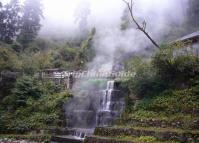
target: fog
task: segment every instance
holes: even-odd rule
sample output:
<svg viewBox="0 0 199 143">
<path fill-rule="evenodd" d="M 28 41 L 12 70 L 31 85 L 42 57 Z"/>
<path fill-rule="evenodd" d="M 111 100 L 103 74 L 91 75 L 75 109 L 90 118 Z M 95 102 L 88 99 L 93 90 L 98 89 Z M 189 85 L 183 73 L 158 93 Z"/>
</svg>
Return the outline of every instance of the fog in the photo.
<svg viewBox="0 0 199 143">
<path fill-rule="evenodd" d="M 121 17 L 125 7 L 126 7 L 125 3 L 121 0 L 55 0 L 57 1 L 51 0 L 41 0 L 43 7 L 43 11 L 45 19 L 41 21 L 43 26 L 39 34 L 46 35 L 63 35 L 61 34 L 67 35 L 71 35 L 74 31 L 78 32 L 79 23 L 77 23 L 81 21 L 83 24 L 87 24 L 83 26 L 94 27 L 99 29 L 110 28 L 115 28 L 121 25 Z M 147 21 L 148 30 L 150 33 L 151 27 L 156 30 L 160 29 L 164 26 L 170 21 L 178 23 L 182 22 L 184 17 L 184 12 L 185 14 L 187 4 L 187 0 L 134 0 L 134 12 L 136 16 L 141 17 Z M 5 4 L 11 0 L 0 0 Z M 84 22 L 80 20 L 81 18 L 84 19 Z M 21 3 L 25 0 L 20 0 Z"/>
<path fill-rule="evenodd" d="M 134 28 L 129 29 L 125 31 L 121 31 L 120 28 L 122 22 L 121 18 L 124 13 L 124 9 L 126 8 L 126 4 L 121 0 L 59 0 L 55 1 L 43 0 L 44 8 L 44 13 L 45 19 L 43 22 L 43 27 L 40 34 L 44 36 L 50 36 L 50 35 L 58 37 L 66 36 L 73 37 L 84 35 L 85 33 L 93 27 L 95 27 L 97 32 L 95 36 L 94 41 L 93 48 L 95 48 L 97 54 L 95 58 L 92 62 L 87 65 L 90 70 L 107 70 L 109 71 L 113 69 L 113 66 L 117 66 L 123 56 L 125 57 L 126 54 L 136 52 L 141 52 L 147 54 L 151 54 L 144 50 L 146 47 L 150 47 L 154 48 L 150 41 L 141 32 Z M 133 9 L 135 16 L 139 22 L 143 22 L 144 19 L 147 23 L 146 31 L 150 33 L 153 38 L 160 44 L 163 40 L 163 36 L 168 33 L 171 24 L 180 25 L 184 20 L 186 18 L 187 0 L 134 0 L 134 5 Z"/>
<path fill-rule="evenodd" d="M 77 19 L 84 18 L 85 21 L 87 21 L 87 26 L 91 27 L 95 26 L 99 29 L 103 29 L 109 27 L 111 28 L 120 26 L 121 22 L 121 18 L 123 11 L 126 6 L 122 0 L 63 0 L 51 1 L 49 0 L 43 0 L 44 12 L 45 20 L 43 20 L 43 27 L 40 34 L 55 34 L 62 35 L 60 34 L 69 35 L 73 33 L 78 30 L 79 23 L 77 23 Z M 185 4 L 186 6 L 186 0 L 149 0 L 135 0 L 134 3 L 135 13 L 138 17 L 142 17 L 147 20 L 148 28 L 149 32 L 151 28 L 161 29 L 163 25 L 165 25 L 170 21 L 180 23 L 184 18 L 183 14 L 186 9 Z"/>
<path fill-rule="evenodd" d="M 122 22 L 121 18 L 127 5 L 121 0 L 55 0 L 42 0 L 44 11 L 43 10 L 45 19 L 42 20 L 42 28 L 39 34 L 44 37 L 72 37 L 84 35 L 86 33 L 93 27 L 95 27 L 97 32 L 95 36 L 94 41 L 93 48 L 96 48 L 97 55 L 93 62 L 88 64 L 89 69 L 104 69 L 111 70 L 116 61 L 115 60 L 115 54 L 117 51 L 121 51 L 117 58 L 120 58 L 121 54 L 125 55 L 126 53 L 133 52 L 145 52 L 145 47 L 154 47 L 148 39 L 143 34 L 135 28 L 131 28 L 125 31 L 121 31 L 120 28 Z M 144 19 L 147 24 L 146 31 L 160 44 L 163 40 L 163 36 L 168 33 L 171 24 L 175 24 L 180 26 L 185 19 L 186 18 L 187 0 L 134 0 L 133 12 L 138 21 L 142 23 Z M 3 2 L 8 2 L 8 0 L 3 0 Z"/>
<path fill-rule="evenodd" d="M 76 33 L 77 35 L 81 32 L 79 28 L 80 25 L 82 30 L 85 26 L 90 27 L 94 27 L 94 26 L 99 28 L 108 27 L 112 26 L 112 24 L 116 25 L 119 24 L 120 18 L 121 15 L 125 6 L 123 2 L 124 1 L 118 0 L 73 0 L 72 1 L 68 0 L 59 0 L 55 1 L 43 0 L 45 21 L 44 19 L 43 23 L 44 27 L 42 28 L 41 33 L 43 35 L 48 34 L 46 35 L 56 34 L 57 36 L 64 35 L 70 35 Z"/>
</svg>

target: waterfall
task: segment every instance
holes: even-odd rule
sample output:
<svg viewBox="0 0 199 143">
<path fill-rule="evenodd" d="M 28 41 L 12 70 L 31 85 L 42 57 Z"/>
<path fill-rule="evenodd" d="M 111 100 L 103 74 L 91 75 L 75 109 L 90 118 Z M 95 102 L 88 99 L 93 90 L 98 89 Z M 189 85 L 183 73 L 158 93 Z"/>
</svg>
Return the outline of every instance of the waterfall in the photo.
<svg viewBox="0 0 199 143">
<path fill-rule="evenodd" d="M 74 136 L 80 139 L 81 139 L 85 138 L 85 134 L 82 132 L 78 131 L 74 131 L 73 137 Z"/>
<path fill-rule="evenodd" d="M 71 135 L 77 139 L 84 139 L 86 135 L 91 135 L 93 132 L 95 127 L 98 126 L 107 126 L 112 125 L 113 121 L 118 118 L 119 118 L 123 109 L 124 105 L 124 97 L 121 93 L 121 92 L 118 88 L 118 82 L 113 81 L 115 80 L 111 80 L 106 82 L 108 83 L 102 88 L 97 91 L 93 91 L 87 90 L 89 91 L 88 93 L 83 96 L 76 96 L 74 97 L 69 101 L 65 104 L 65 110 L 67 121 L 67 127 L 71 129 L 73 131 L 69 134 Z"/>
<path fill-rule="evenodd" d="M 93 129 L 74 129 L 71 131 L 71 135 L 75 137 L 77 139 L 83 139 L 86 137 L 84 136 L 91 135 L 93 133 Z"/>
<path fill-rule="evenodd" d="M 109 81 L 107 82 L 107 86 L 106 90 L 103 91 L 103 95 L 101 107 L 101 110 L 108 111 L 110 111 L 111 99 L 112 93 L 114 89 L 114 81 Z"/>
<path fill-rule="evenodd" d="M 108 81 L 107 84 L 107 90 L 114 89 L 114 85 L 115 81 Z"/>
<path fill-rule="evenodd" d="M 112 80 L 107 82 L 107 86 L 105 90 L 103 90 L 102 95 L 100 101 L 100 105 L 98 109 L 98 111 L 96 117 L 96 125 L 99 126 L 108 126 L 112 124 L 114 120 L 120 116 L 122 109 L 123 111 L 124 103 L 124 98 L 121 94 L 120 90 L 118 90 L 115 84 L 116 84 L 116 82 Z"/>
</svg>

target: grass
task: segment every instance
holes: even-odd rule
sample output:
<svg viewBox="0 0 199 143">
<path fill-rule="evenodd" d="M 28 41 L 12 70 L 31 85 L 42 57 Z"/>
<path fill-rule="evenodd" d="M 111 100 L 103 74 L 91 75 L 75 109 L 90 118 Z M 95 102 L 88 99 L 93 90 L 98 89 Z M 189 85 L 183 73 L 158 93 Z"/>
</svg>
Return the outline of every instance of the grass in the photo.
<svg viewBox="0 0 199 143">
<path fill-rule="evenodd" d="M 198 111 L 199 107 L 198 87 L 197 86 L 189 89 L 185 89 L 177 90 L 179 89 L 173 90 L 169 90 L 162 93 L 160 95 L 149 98 L 145 98 L 139 101 L 137 105 L 136 103 L 134 107 L 133 105 L 133 110 L 129 112 L 124 112 L 122 118 L 119 123 L 121 125 L 129 125 L 128 121 L 132 119 L 145 120 L 154 120 L 172 123 L 174 122 L 174 123 L 178 122 L 182 123 L 182 128 L 185 129 L 190 129 L 192 128 L 195 121 L 199 121 Z M 132 108 L 131 105 L 126 105 L 130 107 L 125 107 L 128 108 Z"/>
<path fill-rule="evenodd" d="M 148 131 L 163 132 L 174 132 L 182 134 L 184 133 L 199 134 L 199 130 L 186 130 L 174 128 L 164 128 L 150 127 L 146 127 L 134 126 L 136 127 L 132 126 L 128 125 L 129 126 L 118 126 L 110 127 L 110 129 L 122 129 L 126 130 L 131 129 L 137 130 Z M 109 129 L 108 127 L 107 129 Z"/>
<path fill-rule="evenodd" d="M 144 110 L 139 110 L 132 113 L 131 113 L 127 115 L 122 119 L 126 120 L 135 119 L 152 120 L 165 121 L 172 122 L 179 121 L 183 122 L 188 123 L 192 122 L 196 120 L 199 120 L 198 115 L 190 114 L 186 114 L 178 113 L 171 115 L 166 114 L 162 112 L 157 113 L 159 112 L 157 112 Z"/>
</svg>

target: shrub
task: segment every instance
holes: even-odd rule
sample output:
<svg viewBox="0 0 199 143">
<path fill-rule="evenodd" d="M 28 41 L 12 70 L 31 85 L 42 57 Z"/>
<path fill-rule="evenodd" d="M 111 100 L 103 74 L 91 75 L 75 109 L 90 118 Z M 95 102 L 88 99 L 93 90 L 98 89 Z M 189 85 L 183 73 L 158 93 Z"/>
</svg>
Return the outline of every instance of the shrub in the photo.
<svg viewBox="0 0 199 143">
<path fill-rule="evenodd" d="M 135 77 L 131 78 L 128 82 L 130 93 L 131 91 L 131 95 L 136 96 L 141 98 L 146 97 L 148 97 L 156 95 L 161 92 L 165 89 L 167 88 L 167 83 L 160 79 L 160 78 L 156 73 L 156 72 L 150 62 L 151 61 L 145 61 L 141 59 L 135 60 L 137 61 L 133 62 L 134 66 L 134 69 L 136 73 Z"/>
<path fill-rule="evenodd" d="M 158 141 L 157 140 L 155 137 L 151 136 L 140 136 L 139 139 L 140 142 L 151 143 Z"/>
<path fill-rule="evenodd" d="M 195 87 L 194 89 L 190 88 L 192 89 L 176 90 L 168 90 L 155 97 L 151 99 L 146 99 L 142 101 L 138 107 L 140 109 L 149 111 L 162 112 L 167 114 L 170 115 L 178 113 L 191 114 L 193 114 L 197 112 L 197 109 L 199 109 L 199 99 L 198 94 L 195 94 L 194 91 Z"/>
<path fill-rule="evenodd" d="M 2 112 L 1 111 L 0 124 L 4 125 L 0 127 L 0 132 L 9 133 L 24 133 L 28 132 L 32 130 L 41 129 L 45 129 L 49 127 L 50 126 L 56 126 L 60 125 L 60 119 L 62 112 L 62 107 L 63 103 L 67 100 L 70 95 L 68 92 L 61 92 L 59 93 L 44 95 L 37 99 L 33 99 L 32 97 L 28 97 L 27 101 L 26 102 L 26 106 L 21 107 L 17 107 L 14 111 L 14 109 L 10 111 L 10 110 Z"/>
<path fill-rule="evenodd" d="M 29 97 L 33 97 L 31 98 L 38 99 L 43 93 L 43 92 L 41 88 L 42 87 L 41 83 L 37 80 L 31 77 L 27 76 L 22 76 L 24 77 L 19 78 L 16 83 L 15 86 L 14 90 L 13 91 L 13 95 L 16 96 L 17 100 L 20 101 L 24 101 L 22 100 L 26 101 L 28 98 Z"/>
<path fill-rule="evenodd" d="M 199 73 L 199 57 L 194 55 L 195 54 L 188 53 L 190 54 L 176 54 L 176 53 L 184 50 L 177 47 L 166 46 L 168 47 L 163 48 L 158 52 L 157 52 L 153 58 L 152 62 L 153 66 L 162 80 L 166 80 L 170 85 L 171 86 L 176 87 L 182 87 L 186 85 L 190 85 L 190 80 L 197 76 Z"/>
<path fill-rule="evenodd" d="M 0 44 L 0 71 L 7 70 L 14 71 L 12 70 L 17 70 L 21 69 L 21 65 L 17 56 L 17 55 L 8 45 L 4 44 L 1 45 L 1 42 Z"/>
</svg>

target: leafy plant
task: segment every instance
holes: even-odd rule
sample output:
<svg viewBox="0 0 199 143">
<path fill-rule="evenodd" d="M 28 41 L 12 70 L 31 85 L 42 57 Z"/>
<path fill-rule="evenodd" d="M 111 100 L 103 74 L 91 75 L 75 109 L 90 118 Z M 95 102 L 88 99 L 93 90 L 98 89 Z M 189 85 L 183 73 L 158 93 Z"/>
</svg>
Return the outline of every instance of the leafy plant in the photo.
<svg viewBox="0 0 199 143">
<path fill-rule="evenodd" d="M 18 79 L 15 85 L 15 87 L 13 91 L 13 95 L 16 96 L 17 100 L 22 100 L 26 101 L 29 97 L 32 97 L 34 99 L 38 99 L 43 93 L 41 86 L 41 83 L 37 80 L 31 77 L 27 76 L 23 76 L 22 78 Z"/>
</svg>

